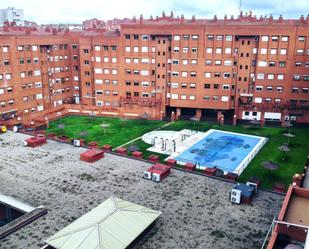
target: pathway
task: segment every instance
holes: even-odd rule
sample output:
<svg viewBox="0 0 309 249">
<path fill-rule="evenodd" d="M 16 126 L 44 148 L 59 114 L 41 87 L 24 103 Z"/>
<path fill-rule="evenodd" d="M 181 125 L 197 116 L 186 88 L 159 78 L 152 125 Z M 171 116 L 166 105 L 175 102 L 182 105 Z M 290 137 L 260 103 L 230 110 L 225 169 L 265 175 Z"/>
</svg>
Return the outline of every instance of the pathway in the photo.
<svg viewBox="0 0 309 249">
<path fill-rule="evenodd" d="M 141 138 L 143 136 L 140 136 L 123 144 L 119 146 L 114 149 L 115 150 L 119 148 L 127 145 Z M 160 127 L 153 130 L 154 131 L 156 131 L 168 126 L 172 124 L 173 123 L 175 122 L 170 122 Z"/>
</svg>

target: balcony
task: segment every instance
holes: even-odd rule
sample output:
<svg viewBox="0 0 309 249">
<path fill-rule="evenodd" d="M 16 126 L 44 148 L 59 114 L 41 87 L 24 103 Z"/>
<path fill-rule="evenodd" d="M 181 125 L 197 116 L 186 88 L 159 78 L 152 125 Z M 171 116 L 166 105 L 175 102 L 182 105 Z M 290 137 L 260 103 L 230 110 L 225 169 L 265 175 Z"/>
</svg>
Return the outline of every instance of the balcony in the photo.
<svg viewBox="0 0 309 249">
<path fill-rule="evenodd" d="M 126 105 L 137 105 L 149 107 L 158 107 L 160 106 L 162 101 L 161 99 L 149 98 L 131 97 L 120 97 L 120 104 L 121 106 Z"/>
</svg>

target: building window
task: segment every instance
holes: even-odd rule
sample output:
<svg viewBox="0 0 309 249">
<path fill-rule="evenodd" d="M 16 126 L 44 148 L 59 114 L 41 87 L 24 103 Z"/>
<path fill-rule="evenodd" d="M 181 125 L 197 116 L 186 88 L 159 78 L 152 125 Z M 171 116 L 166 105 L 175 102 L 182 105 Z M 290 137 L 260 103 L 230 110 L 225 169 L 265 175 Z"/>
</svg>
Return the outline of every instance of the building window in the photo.
<svg viewBox="0 0 309 249">
<path fill-rule="evenodd" d="M 264 42 L 267 42 L 269 37 L 267 36 L 262 36 L 262 39 L 260 39 Z"/>
<path fill-rule="evenodd" d="M 279 67 L 283 68 L 286 67 L 286 62 L 284 61 L 279 61 Z"/>
<path fill-rule="evenodd" d="M 226 41 L 232 41 L 233 40 L 233 36 L 229 35 L 226 36 Z"/>
<path fill-rule="evenodd" d="M 189 40 L 189 37 L 191 36 L 187 35 L 183 35 L 183 40 Z"/>
<path fill-rule="evenodd" d="M 180 39 L 180 35 L 174 35 L 174 41 L 179 41 Z"/>
<path fill-rule="evenodd" d="M 210 59 L 206 60 L 205 61 L 205 65 L 212 65 L 212 60 L 208 60 Z"/>
<path fill-rule="evenodd" d="M 267 55 L 267 49 L 266 48 L 262 48 L 261 50 L 261 54 L 265 55 L 266 53 Z"/>
<path fill-rule="evenodd" d="M 221 54 L 222 52 L 222 48 L 216 48 L 216 54 Z"/>
<path fill-rule="evenodd" d="M 215 65 L 217 66 L 221 66 L 221 60 L 215 60 Z"/>
<path fill-rule="evenodd" d="M 272 36 L 272 41 L 274 42 L 278 41 L 279 37 L 277 36 Z"/>
<path fill-rule="evenodd" d="M 192 40 L 198 40 L 199 36 L 197 35 L 192 35 Z"/>
<path fill-rule="evenodd" d="M 296 81 L 300 81 L 301 79 L 301 75 L 299 74 L 294 74 L 293 76 L 293 80 Z"/>
<path fill-rule="evenodd" d="M 282 36 L 281 39 L 282 42 L 288 42 L 289 38 L 288 36 Z"/>
<path fill-rule="evenodd" d="M 211 78 L 211 73 L 209 72 L 205 72 L 204 74 L 205 78 Z"/>
<path fill-rule="evenodd" d="M 210 89 L 210 84 L 204 84 L 204 88 L 206 89 Z"/>
<path fill-rule="evenodd" d="M 304 50 L 302 49 L 297 49 L 296 52 L 297 55 L 303 55 L 304 54 Z"/>
</svg>

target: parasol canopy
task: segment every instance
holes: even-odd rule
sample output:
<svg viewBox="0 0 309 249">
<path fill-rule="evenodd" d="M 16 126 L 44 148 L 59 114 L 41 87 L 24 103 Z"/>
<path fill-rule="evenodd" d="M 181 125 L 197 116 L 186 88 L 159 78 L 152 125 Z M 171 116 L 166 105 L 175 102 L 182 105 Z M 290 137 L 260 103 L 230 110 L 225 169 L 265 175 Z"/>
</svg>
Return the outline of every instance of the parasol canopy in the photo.
<svg viewBox="0 0 309 249">
<path fill-rule="evenodd" d="M 265 161 L 261 163 L 262 167 L 266 168 L 264 169 L 272 170 L 276 170 L 279 166 L 279 164 L 277 164 L 271 161 Z"/>
</svg>

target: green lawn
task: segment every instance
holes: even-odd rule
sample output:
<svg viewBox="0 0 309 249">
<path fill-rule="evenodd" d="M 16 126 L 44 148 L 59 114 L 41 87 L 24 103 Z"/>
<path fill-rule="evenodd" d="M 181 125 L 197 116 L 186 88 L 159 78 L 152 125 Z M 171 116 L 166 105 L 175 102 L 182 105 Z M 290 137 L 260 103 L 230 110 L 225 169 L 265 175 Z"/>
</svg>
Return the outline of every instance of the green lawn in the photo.
<svg viewBox="0 0 309 249">
<path fill-rule="evenodd" d="M 287 187 L 291 183 L 292 177 L 295 173 L 302 172 L 309 150 L 309 129 L 301 128 L 293 128 L 292 133 L 296 135 L 295 137 L 290 139 L 290 147 L 291 151 L 286 153 L 285 160 L 282 160 L 282 154 L 278 149 L 278 147 L 287 142 L 287 138 L 282 134 L 288 131 L 283 128 L 276 128 L 266 127 L 262 128 L 258 127 L 238 126 L 224 126 L 214 125 L 204 122 L 196 122 L 195 124 L 191 121 L 178 121 L 162 129 L 164 130 L 176 130 L 189 129 L 201 131 L 206 131 L 211 128 L 216 129 L 254 135 L 270 138 L 266 144 L 252 161 L 241 175 L 240 180 L 242 182 L 246 182 L 252 175 L 262 180 L 262 188 L 271 189 L 274 182 L 284 183 Z M 280 166 L 277 170 L 270 172 L 262 167 L 261 162 L 268 160 L 278 163 Z M 155 154 L 145 150 L 150 146 L 141 140 L 133 142 L 144 151 L 144 155 Z M 167 157 L 165 156 L 159 155 L 162 161 Z"/>
<path fill-rule="evenodd" d="M 78 138 L 82 138 L 86 140 L 86 142 L 96 141 L 100 145 L 109 144 L 115 147 L 119 146 L 148 132 L 158 128 L 167 123 L 162 121 L 143 120 L 123 119 L 115 118 L 95 117 L 93 121 L 91 117 L 81 116 L 70 116 L 55 121 L 50 123 L 50 127 L 47 129 L 46 133 L 54 133 L 59 136 L 65 135 L 72 139 Z M 103 123 L 109 125 L 105 130 L 105 134 L 103 129 L 101 126 Z M 81 132 L 86 135 L 80 134 Z"/>
<path fill-rule="evenodd" d="M 182 121 L 177 121 L 161 129 L 170 130 L 176 130 L 189 129 L 201 131 L 206 131 L 211 128 L 216 129 L 242 133 L 263 136 L 269 138 L 267 143 L 253 160 L 240 177 L 240 181 L 246 182 L 252 175 L 262 180 L 262 187 L 268 189 L 272 188 L 274 182 L 284 183 L 287 187 L 291 182 L 292 176 L 296 173 L 302 172 L 309 150 L 309 129 L 301 128 L 293 128 L 291 132 L 297 136 L 290 139 L 290 147 L 291 151 L 287 153 L 284 162 L 282 159 L 282 154 L 278 149 L 279 146 L 287 142 L 287 138 L 282 134 L 286 132 L 285 128 L 280 128 L 240 126 L 224 126 L 214 125 L 204 122 Z M 167 123 L 162 121 L 134 120 L 96 117 L 93 122 L 90 117 L 85 117 L 71 116 L 50 123 L 50 127 L 46 133 L 55 133 L 58 135 L 65 135 L 71 138 L 84 138 L 87 142 L 96 141 L 101 145 L 110 144 L 114 147 L 121 145 L 148 132 L 160 127 Z M 145 143 L 140 139 L 131 144 L 135 145 L 143 152 L 145 158 L 149 155 L 153 153 L 146 150 L 150 145 Z M 280 166 L 277 170 L 270 172 L 262 167 L 261 163 L 267 160 L 278 163 Z M 109 124 L 105 134 L 101 124 Z M 162 162 L 168 156 L 158 154 Z M 79 133 L 84 131 L 88 134 L 80 137 Z M 60 128 L 62 124 L 65 128 Z"/>
</svg>

